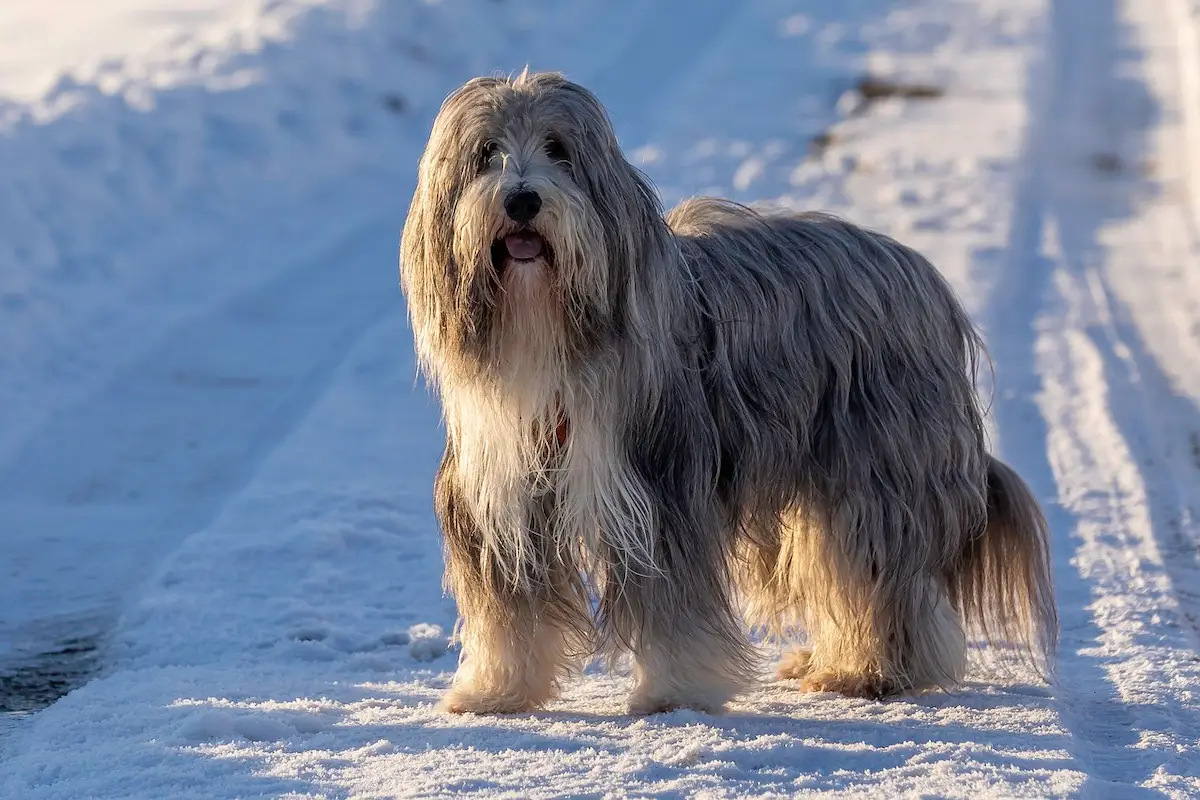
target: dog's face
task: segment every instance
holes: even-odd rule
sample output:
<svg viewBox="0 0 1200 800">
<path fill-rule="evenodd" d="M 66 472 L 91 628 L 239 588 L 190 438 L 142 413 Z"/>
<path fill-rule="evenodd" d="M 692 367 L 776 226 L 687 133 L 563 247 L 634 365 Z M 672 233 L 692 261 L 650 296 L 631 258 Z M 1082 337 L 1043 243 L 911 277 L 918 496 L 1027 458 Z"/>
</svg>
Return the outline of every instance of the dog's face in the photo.
<svg viewBox="0 0 1200 800">
<path fill-rule="evenodd" d="M 623 158 L 604 109 L 591 93 L 555 74 L 533 74 L 514 79 L 480 78 L 468 82 L 447 99 L 438 115 L 420 166 L 418 186 L 403 236 L 402 275 L 423 356 L 427 361 L 452 356 L 486 362 L 500 356 L 495 347 L 505 328 L 521 326 L 530 315 L 539 315 L 559 329 L 562 349 L 572 347 L 572 338 L 595 337 L 615 323 L 629 271 L 646 230 L 662 226 L 656 197 L 642 177 Z"/>
</svg>

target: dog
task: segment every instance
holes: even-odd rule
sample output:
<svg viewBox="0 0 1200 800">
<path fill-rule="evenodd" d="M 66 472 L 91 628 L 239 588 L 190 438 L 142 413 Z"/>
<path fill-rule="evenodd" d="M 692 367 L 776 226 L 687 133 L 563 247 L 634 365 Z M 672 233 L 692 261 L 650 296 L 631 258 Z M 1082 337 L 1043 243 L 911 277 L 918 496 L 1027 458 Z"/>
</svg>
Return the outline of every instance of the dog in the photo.
<svg viewBox="0 0 1200 800">
<path fill-rule="evenodd" d="M 802 630 L 807 645 L 786 655 L 777 672 L 808 691 L 877 698 L 955 685 L 965 677 L 970 630 L 1048 663 L 1058 635 L 1045 521 L 1034 496 L 1014 471 L 988 453 L 974 377 L 983 342 L 947 283 L 925 258 L 894 240 L 829 215 L 756 209 L 718 199 L 689 199 L 666 215 L 650 182 L 624 158 L 604 108 L 592 93 L 558 73 L 474 78 L 447 97 L 433 124 L 401 241 L 401 278 L 421 371 L 442 402 L 447 441 L 433 490 L 446 553 L 445 585 L 459 606 L 460 667 L 440 706 L 451 712 L 502 713 L 542 708 L 586 657 L 631 658 L 634 685 L 627 708 L 636 715 L 685 707 L 714 713 L 761 677 L 761 659 L 749 636 L 755 625 L 788 637 Z"/>
</svg>

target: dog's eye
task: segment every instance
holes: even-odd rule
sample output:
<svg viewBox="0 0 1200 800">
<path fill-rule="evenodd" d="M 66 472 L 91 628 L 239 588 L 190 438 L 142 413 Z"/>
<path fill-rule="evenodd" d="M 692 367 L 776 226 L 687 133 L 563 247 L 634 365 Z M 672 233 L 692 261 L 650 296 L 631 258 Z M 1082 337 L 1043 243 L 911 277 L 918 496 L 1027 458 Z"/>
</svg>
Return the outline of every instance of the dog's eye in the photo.
<svg viewBox="0 0 1200 800">
<path fill-rule="evenodd" d="M 497 143 L 493 141 L 488 141 L 482 146 L 480 153 L 480 160 L 481 168 L 486 168 L 497 153 L 499 148 Z"/>
<path fill-rule="evenodd" d="M 564 144 L 557 138 L 552 136 L 546 139 L 544 147 L 547 155 L 553 162 L 562 162 L 569 161 L 569 154 Z"/>
</svg>

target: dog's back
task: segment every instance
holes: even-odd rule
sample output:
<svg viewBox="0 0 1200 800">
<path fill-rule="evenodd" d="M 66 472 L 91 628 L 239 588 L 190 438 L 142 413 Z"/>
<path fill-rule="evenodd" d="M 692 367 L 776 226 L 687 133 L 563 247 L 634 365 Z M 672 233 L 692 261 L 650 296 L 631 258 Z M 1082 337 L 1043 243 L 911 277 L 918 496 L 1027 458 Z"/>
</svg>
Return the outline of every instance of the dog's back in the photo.
<svg viewBox="0 0 1200 800">
<path fill-rule="evenodd" d="M 809 456 L 827 462 L 852 439 L 861 441 L 844 455 L 886 461 L 894 447 L 897 462 L 908 462 L 914 456 L 907 443 L 957 463 L 943 472 L 970 471 L 979 517 L 984 511 L 983 479 L 985 470 L 982 413 L 975 391 L 975 365 L 983 346 L 967 315 L 938 271 L 917 252 L 887 237 L 825 214 L 758 210 L 723 200 L 700 198 L 685 202 L 666 216 L 682 254 L 694 300 L 695 324 L 703 345 L 702 363 L 718 424 L 739 454 L 737 470 L 758 487 L 783 480 L 782 467 Z M 804 465 L 829 475 L 830 463 Z M 811 469 L 792 471 L 804 482 Z"/>
<path fill-rule="evenodd" d="M 777 313 L 761 319 L 748 314 L 742 321 L 773 326 L 775 336 L 785 332 L 777 328 L 802 313 L 813 330 L 840 327 L 853 336 L 865 352 L 878 354 L 882 348 L 905 346 L 909 337 L 897 337 L 898 327 L 913 328 L 904 332 L 936 337 L 935 347 L 942 348 L 947 340 L 962 341 L 965 370 L 981 350 L 981 343 L 967 315 L 940 273 L 920 254 L 891 238 L 826 213 L 750 207 L 722 199 L 702 197 L 684 201 L 667 215 L 667 220 L 696 279 L 706 294 L 721 296 L 720 306 L 735 303 L 778 305 Z"/>
</svg>

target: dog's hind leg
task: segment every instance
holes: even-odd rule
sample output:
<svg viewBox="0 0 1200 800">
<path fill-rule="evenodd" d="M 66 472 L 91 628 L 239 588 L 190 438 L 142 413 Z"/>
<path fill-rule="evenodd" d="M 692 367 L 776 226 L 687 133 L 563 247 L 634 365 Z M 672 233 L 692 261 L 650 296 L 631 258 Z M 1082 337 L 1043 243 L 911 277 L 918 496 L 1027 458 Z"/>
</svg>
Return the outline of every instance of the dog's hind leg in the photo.
<svg viewBox="0 0 1200 800">
<path fill-rule="evenodd" d="M 743 533 L 735 563 L 738 569 L 738 586 L 746 619 L 754 629 L 763 630 L 777 641 L 784 642 L 804 625 L 804 610 L 809 604 L 804 592 L 827 583 L 824 577 L 813 582 L 808 556 L 800 551 L 812 538 L 801 533 L 798 515 L 786 515 L 770 524 L 742 525 Z M 783 680 L 800 680 L 810 672 L 812 661 L 812 648 L 796 646 L 785 652 L 776 668 L 776 678 Z"/>
<path fill-rule="evenodd" d="M 570 553 L 558 551 L 552 536 L 534 537 L 534 552 L 527 555 L 526 573 L 519 581 L 497 569 L 495 559 L 483 546 L 483 537 L 464 508 L 455 488 L 453 477 L 444 466 L 438 477 L 437 506 L 446 541 L 447 561 L 447 585 L 456 600 L 460 616 L 458 636 L 463 646 L 458 673 L 439 707 L 454 713 L 507 713 L 527 711 L 542 707 L 557 696 L 562 678 L 577 666 L 581 656 L 591 649 L 591 621 L 587 595 Z"/>
<path fill-rule="evenodd" d="M 868 536 L 854 527 L 868 521 L 882 526 L 908 517 L 879 511 L 880 505 L 869 511 L 851 505 L 828 516 L 831 526 L 805 525 L 802 533 L 791 540 L 785 564 L 790 580 L 799 583 L 795 595 L 804 605 L 802 613 L 812 648 L 781 667 L 780 677 L 799 679 L 805 692 L 836 692 L 848 696 L 878 699 L 902 693 L 950 686 L 962 680 L 966 667 L 966 639 L 959 612 L 949 603 L 941 572 L 925 559 L 903 524 L 888 528 L 882 536 Z M 786 673 L 784 667 L 803 667 Z"/>
<path fill-rule="evenodd" d="M 781 659 L 776 669 L 776 677 L 780 679 L 802 679 L 808 676 L 812 669 L 812 651 L 808 648 L 796 647 L 786 652 Z"/>
<path fill-rule="evenodd" d="M 802 690 L 810 692 L 833 692 L 852 697 L 881 699 L 903 693 L 950 686 L 962 680 L 966 667 L 966 641 L 959 616 L 943 595 L 930 587 L 924 597 L 919 589 L 907 597 L 892 597 L 877 607 L 866 605 L 861 610 L 860 623 L 845 624 L 829 618 L 819 619 L 813 626 L 813 649 L 791 663 L 804 668 L 793 676 L 800 680 Z"/>
</svg>

